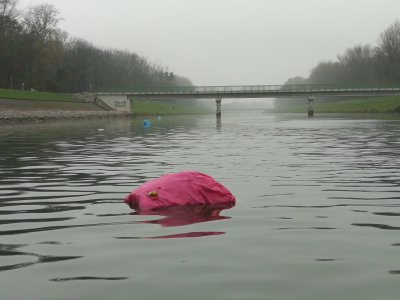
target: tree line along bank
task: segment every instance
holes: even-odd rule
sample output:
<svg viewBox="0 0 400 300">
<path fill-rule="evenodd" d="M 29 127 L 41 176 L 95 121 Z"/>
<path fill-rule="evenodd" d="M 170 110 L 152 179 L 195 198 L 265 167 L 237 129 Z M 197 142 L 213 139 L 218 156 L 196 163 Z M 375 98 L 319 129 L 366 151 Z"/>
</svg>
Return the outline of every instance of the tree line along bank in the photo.
<svg viewBox="0 0 400 300">
<path fill-rule="evenodd" d="M 145 58 L 133 52 L 99 48 L 82 39 L 69 37 L 68 33 L 58 28 L 61 20 L 60 13 L 55 6 L 48 4 L 41 4 L 30 7 L 23 12 L 17 9 L 17 0 L 0 0 L 0 88 L 34 90 L 72 93 L 86 91 L 103 91 L 126 90 L 134 86 L 166 86 L 191 85 L 190 80 L 168 71 L 166 67 L 150 62 Z"/>
</svg>

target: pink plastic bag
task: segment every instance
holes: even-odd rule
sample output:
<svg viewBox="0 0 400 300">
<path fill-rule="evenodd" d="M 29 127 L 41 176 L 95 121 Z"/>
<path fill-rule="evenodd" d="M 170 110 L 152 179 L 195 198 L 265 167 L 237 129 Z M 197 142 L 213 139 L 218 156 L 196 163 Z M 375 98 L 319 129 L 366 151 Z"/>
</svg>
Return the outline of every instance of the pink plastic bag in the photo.
<svg viewBox="0 0 400 300">
<path fill-rule="evenodd" d="M 236 199 L 224 186 L 217 182 L 211 177 L 205 174 L 193 171 L 184 171 L 182 172 L 164 175 L 157 179 L 150 180 L 137 188 L 125 197 L 125 203 L 134 209 L 140 212 L 156 210 L 171 206 L 209 205 L 221 204 L 232 207 L 235 203 Z"/>
</svg>

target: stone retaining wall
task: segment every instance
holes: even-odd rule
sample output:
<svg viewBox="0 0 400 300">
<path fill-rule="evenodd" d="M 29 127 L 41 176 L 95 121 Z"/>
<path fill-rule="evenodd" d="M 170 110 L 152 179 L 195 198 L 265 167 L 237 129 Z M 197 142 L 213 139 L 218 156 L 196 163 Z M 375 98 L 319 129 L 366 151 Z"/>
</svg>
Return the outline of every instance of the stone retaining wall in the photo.
<svg viewBox="0 0 400 300">
<path fill-rule="evenodd" d="M 24 100 L 4 99 L 0 99 L 0 112 L 5 111 L 105 111 L 102 108 L 92 103 L 78 102 L 59 101 L 41 100 Z"/>
<path fill-rule="evenodd" d="M 131 114 L 122 112 L 110 111 L 0 111 L 0 123 L 19 123 L 40 122 L 62 120 L 90 120 L 112 118 L 117 118 L 130 117 Z"/>
</svg>

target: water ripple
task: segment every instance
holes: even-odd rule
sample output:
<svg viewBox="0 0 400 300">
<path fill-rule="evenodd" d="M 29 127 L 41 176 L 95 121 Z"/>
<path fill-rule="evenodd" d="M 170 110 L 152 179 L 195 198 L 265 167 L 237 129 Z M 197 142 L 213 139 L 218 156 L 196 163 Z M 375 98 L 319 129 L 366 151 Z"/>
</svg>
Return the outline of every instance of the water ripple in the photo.
<svg viewBox="0 0 400 300">
<path fill-rule="evenodd" d="M 208 299 L 265 299 L 265 295 L 275 299 L 311 299 L 340 297 L 344 299 L 397 299 L 398 286 L 395 275 L 400 275 L 395 262 L 400 248 L 397 219 L 400 215 L 400 159 L 400 122 L 357 118 L 321 116 L 309 120 L 306 116 L 253 114 L 225 116 L 219 125 L 213 116 L 164 118 L 148 130 L 144 130 L 139 119 L 96 123 L 91 122 L 3 127 L 0 131 L 2 146 L 0 157 L 0 234 L 3 243 L 0 247 L 0 266 L 2 297 L 9 299 L 57 299 L 62 284 L 54 288 L 54 282 L 93 286 L 91 298 L 106 299 L 104 284 L 134 298 Z M 190 211 L 144 215 L 132 213 L 122 200 L 124 195 L 151 178 L 184 169 L 194 169 L 211 175 L 228 187 L 238 199 L 237 206 L 221 213 L 193 215 Z M 81 289 L 68 289 L 68 297 L 78 300 L 85 297 Z M 16 282 L 24 282 L 25 291 L 9 289 Z M 131 278 L 135 279 L 135 288 L 125 281 Z M 22 297 L 8 297 L 14 292 L 20 292 Z"/>
<path fill-rule="evenodd" d="M 90 281 L 95 280 L 95 281 L 99 280 L 110 281 L 117 281 L 130 279 L 127 277 L 107 277 L 89 276 L 80 276 L 78 277 L 62 278 L 58 278 L 50 279 L 50 281 L 56 282 L 60 282 L 79 281 Z"/>
<path fill-rule="evenodd" d="M 387 225 L 383 224 L 379 224 L 363 223 L 354 223 L 351 225 L 359 227 L 367 227 L 380 229 L 387 230 L 400 230 L 400 227 Z"/>
<path fill-rule="evenodd" d="M 2 264 L 0 266 L 0 272 L 8 271 L 23 268 L 32 266 L 37 264 L 46 263 L 50 263 L 59 262 L 78 259 L 84 256 L 58 256 L 42 255 L 34 253 L 21 251 L 17 250 L 28 246 L 29 245 L 10 245 L 0 244 L 0 256 L 7 257 L 11 257 L 15 256 L 20 257 L 32 257 L 36 259 L 34 261 L 26 262 L 21 262 L 19 263 L 6 265 Z"/>
</svg>

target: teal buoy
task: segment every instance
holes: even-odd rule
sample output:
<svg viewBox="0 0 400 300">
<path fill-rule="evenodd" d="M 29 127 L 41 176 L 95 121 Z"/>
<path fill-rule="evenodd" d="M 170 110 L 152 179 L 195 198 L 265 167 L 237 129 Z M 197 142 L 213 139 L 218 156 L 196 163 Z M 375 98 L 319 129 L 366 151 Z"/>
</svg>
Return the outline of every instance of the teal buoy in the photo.
<svg viewBox="0 0 400 300">
<path fill-rule="evenodd" d="M 153 126 L 152 125 L 151 121 L 147 120 L 144 120 L 143 122 L 143 126 L 146 128 Z"/>
</svg>

